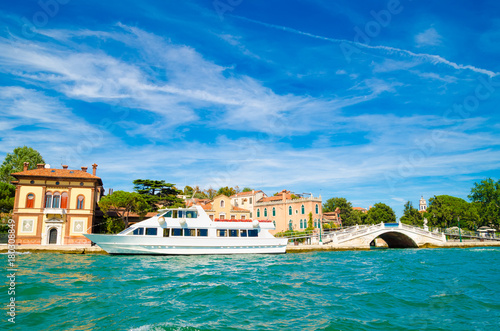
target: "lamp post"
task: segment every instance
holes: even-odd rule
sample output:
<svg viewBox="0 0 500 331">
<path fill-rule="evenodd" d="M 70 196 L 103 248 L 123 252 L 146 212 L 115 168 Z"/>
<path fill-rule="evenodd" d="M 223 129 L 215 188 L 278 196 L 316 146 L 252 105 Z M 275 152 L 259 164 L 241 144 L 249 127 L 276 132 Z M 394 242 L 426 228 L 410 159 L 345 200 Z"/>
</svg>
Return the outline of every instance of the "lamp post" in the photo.
<svg viewBox="0 0 500 331">
<path fill-rule="evenodd" d="M 460 242 L 462 242 L 461 230 L 460 225 L 460 220 L 459 216 L 457 216 L 458 224 L 459 232 Z"/>
</svg>

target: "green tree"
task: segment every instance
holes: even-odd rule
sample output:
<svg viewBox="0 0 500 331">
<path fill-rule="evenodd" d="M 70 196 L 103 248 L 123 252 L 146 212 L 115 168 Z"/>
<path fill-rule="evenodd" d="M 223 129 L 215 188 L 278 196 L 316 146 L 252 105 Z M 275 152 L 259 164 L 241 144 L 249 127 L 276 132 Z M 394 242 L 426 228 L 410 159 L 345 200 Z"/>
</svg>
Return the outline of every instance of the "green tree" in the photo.
<svg viewBox="0 0 500 331">
<path fill-rule="evenodd" d="M 307 230 L 309 231 L 314 230 L 313 221 L 313 215 L 311 211 L 308 215 L 308 221 L 307 225 L 308 225 L 306 229 Z"/>
<path fill-rule="evenodd" d="M 252 189 L 248 187 L 244 187 L 246 188 L 243 188 L 242 192 L 251 192 L 252 190 Z"/>
<path fill-rule="evenodd" d="M 3 213 L 10 213 L 13 209 L 14 205 L 15 193 L 15 186 L 2 182 L 0 182 L 0 212 Z"/>
<path fill-rule="evenodd" d="M 476 182 L 471 190 L 471 193 L 468 197 L 472 202 L 480 217 L 480 221 L 478 225 L 482 225 L 493 226 L 499 229 L 500 225 L 500 180 L 496 181 L 490 178 L 489 178 L 478 183 Z"/>
<path fill-rule="evenodd" d="M 156 211 L 160 206 L 167 207 L 181 207 L 185 206 L 184 201 L 180 198 L 176 196 L 183 192 L 175 188 L 174 184 L 168 183 L 162 180 L 137 179 L 133 181 L 134 186 L 134 190 L 142 196 L 149 206 L 148 211 Z"/>
<path fill-rule="evenodd" d="M 407 201 L 407 202 L 404 206 L 404 213 L 402 217 L 400 219 L 401 223 L 409 224 L 410 225 L 419 226 L 423 225 L 423 214 L 420 212 L 415 208 L 413 206 L 411 201 Z"/>
<path fill-rule="evenodd" d="M 99 201 L 99 206 L 105 215 L 108 211 L 115 212 L 122 220 L 125 228 L 127 228 L 129 223 L 128 219 L 131 212 L 135 213 L 142 217 L 147 213 L 150 207 L 146 201 L 141 194 L 134 192 L 116 191 L 112 194 L 104 197 Z"/>
<path fill-rule="evenodd" d="M 473 204 L 469 203 L 463 199 L 447 195 L 438 195 L 440 196 L 435 196 L 429 199 L 429 206 L 424 216 L 428 218 L 430 227 L 431 226 L 443 228 L 447 228 L 458 225 L 458 217 L 460 217 L 460 223 L 462 227 L 466 227 L 473 230 L 475 226 L 478 225 L 480 220 L 478 212 Z"/>
<path fill-rule="evenodd" d="M 212 200 L 217 195 L 217 191 L 211 187 L 207 188 L 209 189 L 204 190 L 204 192 L 208 198 Z"/>
<path fill-rule="evenodd" d="M 106 233 L 116 234 L 124 230 L 125 226 L 123 220 L 119 217 L 111 217 L 107 215 L 105 215 L 106 225 Z"/>
<path fill-rule="evenodd" d="M 228 197 L 232 196 L 232 195 L 236 194 L 236 189 L 231 187 L 225 186 L 227 187 L 222 187 L 217 191 L 217 195 L 224 195 Z"/>
<path fill-rule="evenodd" d="M 193 188 L 189 186 L 185 186 L 183 190 L 183 194 L 189 197 L 193 196 L 194 190 Z"/>
<path fill-rule="evenodd" d="M 366 224 L 367 222 L 367 214 L 362 212 L 363 211 L 353 209 L 350 215 L 347 219 L 347 221 L 346 223 L 350 225 L 361 224 Z"/>
<path fill-rule="evenodd" d="M 19 172 L 23 171 L 24 162 L 29 162 L 28 170 L 36 169 L 36 165 L 40 163 L 45 163 L 43 158 L 39 152 L 30 147 L 24 146 L 15 148 L 12 153 L 7 153 L 7 154 L 0 168 L 0 181 L 5 183 L 9 183 L 16 179 L 9 174 Z"/>
<path fill-rule="evenodd" d="M 395 213 L 390 206 L 383 203 L 376 203 L 368 212 L 366 222 L 370 224 L 374 224 L 382 222 L 387 223 L 392 223 L 396 221 L 396 217 Z"/>
<path fill-rule="evenodd" d="M 353 210 L 351 202 L 347 201 L 345 198 L 339 197 L 334 197 L 327 200 L 323 205 L 323 212 L 334 212 L 338 207 L 340 211 L 340 215 L 342 222 L 342 226 L 350 226 L 361 223 L 356 223 L 357 219 L 352 217 Z"/>
</svg>

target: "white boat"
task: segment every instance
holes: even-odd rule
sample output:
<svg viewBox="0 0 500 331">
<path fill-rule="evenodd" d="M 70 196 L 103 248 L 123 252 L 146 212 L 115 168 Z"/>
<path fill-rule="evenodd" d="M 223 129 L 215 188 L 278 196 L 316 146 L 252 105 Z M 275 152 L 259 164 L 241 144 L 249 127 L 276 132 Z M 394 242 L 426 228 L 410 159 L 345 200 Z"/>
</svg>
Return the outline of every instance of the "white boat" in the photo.
<svg viewBox="0 0 500 331">
<path fill-rule="evenodd" d="M 117 234 L 85 234 L 86 237 L 110 254 L 137 254 L 160 255 L 192 255 L 215 254 L 276 254 L 285 253 L 288 239 L 284 238 L 275 238 L 269 231 L 275 229 L 274 222 L 266 220 L 249 220 L 221 219 L 211 220 L 200 205 L 187 208 L 163 209 L 155 216 L 135 224 Z"/>
</svg>

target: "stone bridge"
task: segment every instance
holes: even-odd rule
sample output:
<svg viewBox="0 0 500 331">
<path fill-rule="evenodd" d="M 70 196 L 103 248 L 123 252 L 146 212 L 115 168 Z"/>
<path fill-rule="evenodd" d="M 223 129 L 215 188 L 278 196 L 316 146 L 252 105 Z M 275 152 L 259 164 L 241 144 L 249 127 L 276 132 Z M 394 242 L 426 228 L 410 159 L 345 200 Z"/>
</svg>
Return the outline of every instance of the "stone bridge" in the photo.
<svg viewBox="0 0 500 331">
<path fill-rule="evenodd" d="M 377 238 L 383 239 L 390 248 L 416 248 L 421 247 L 426 244 L 431 244 L 441 246 L 447 241 L 444 233 L 436 233 L 420 228 L 401 223 L 381 223 L 375 225 L 367 226 L 367 225 L 351 227 L 325 235 L 322 240 L 323 244 L 341 248 L 343 247 L 356 248 L 369 248 L 371 243 Z"/>
</svg>

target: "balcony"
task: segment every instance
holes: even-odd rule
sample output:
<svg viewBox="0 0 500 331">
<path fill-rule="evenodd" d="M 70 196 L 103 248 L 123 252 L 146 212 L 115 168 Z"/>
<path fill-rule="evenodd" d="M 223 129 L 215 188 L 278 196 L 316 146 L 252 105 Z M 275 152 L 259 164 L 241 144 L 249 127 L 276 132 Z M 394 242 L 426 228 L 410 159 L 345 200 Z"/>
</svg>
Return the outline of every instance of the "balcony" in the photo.
<svg viewBox="0 0 500 331">
<path fill-rule="evenodd" d="M 66 214 L 66 209 L 60 208 L 44 208 L 44 215 L 51 214 L 57 215 L 61 215 L 62 216 Z"/>
</svg>

